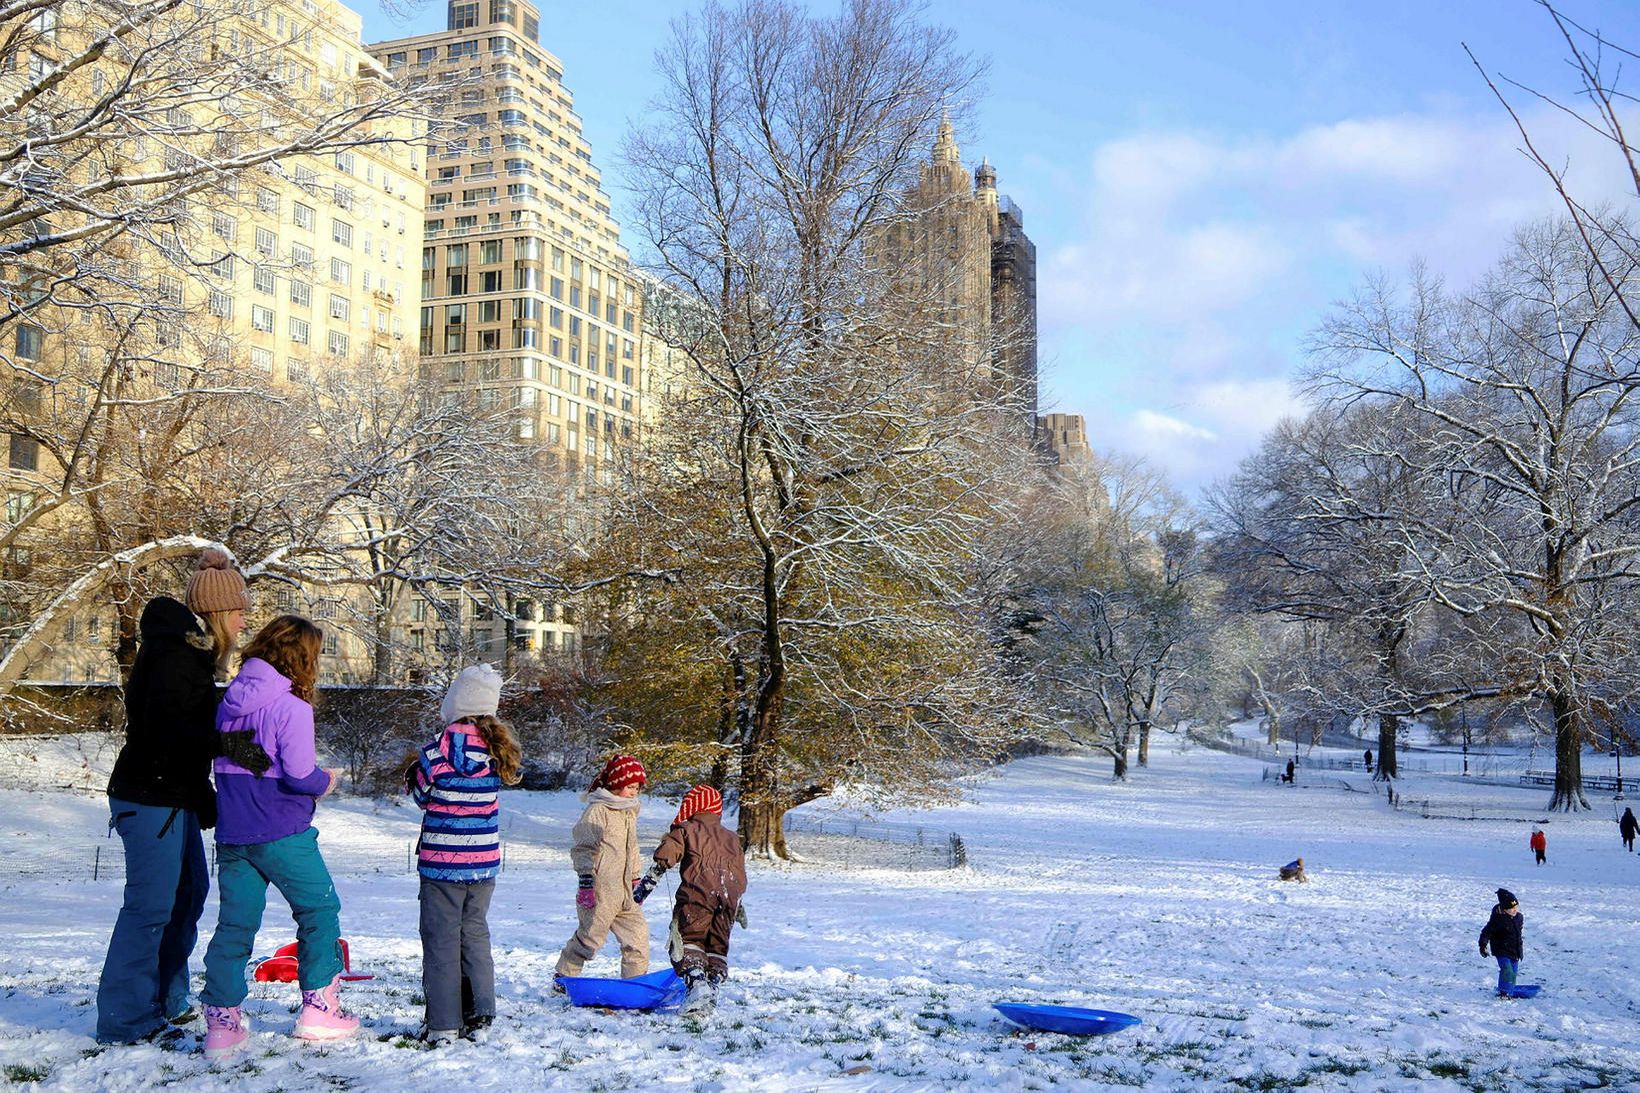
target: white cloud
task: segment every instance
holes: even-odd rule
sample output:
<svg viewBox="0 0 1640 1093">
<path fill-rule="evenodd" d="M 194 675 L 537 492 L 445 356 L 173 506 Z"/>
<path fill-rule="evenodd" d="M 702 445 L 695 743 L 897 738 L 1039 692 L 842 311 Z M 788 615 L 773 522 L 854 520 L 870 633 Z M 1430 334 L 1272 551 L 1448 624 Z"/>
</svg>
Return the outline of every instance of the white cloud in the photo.
<svg viewBox="0 0 1640 1093">
<path fill-rule="evenodd" d="M 1134 134 L 1093 149 L 1076 195 L 1084 212 L 1079 232 L 1056 245 L 1040 238 L 1039 301 L 1046 392 L 1060 410 L 1088 415 L 1092 437 L 1151 456 L 1177 473 L 1187 489 L 1228 471 L 1280 417 L 1300 409 L 1287 384 L 1306 333 L 1361 276 L 1384 268 L 1394 274 L 1420 258 L 1458 285 L 1474 279 L 1496 259 L 1517 223 L 1558 212 L 1556 194 L 1518 150 L 1518 136 L 1501 115 L 1445 115 L 1348 118 L 1283 135 L 1164 132 Z M 1569 162 L 1581 193 L 1595 199 L 1626 194 L 1620 164 L 1598 138 L 1548 110 L 1526 116 L 1552 162 Z"/>
</svg>

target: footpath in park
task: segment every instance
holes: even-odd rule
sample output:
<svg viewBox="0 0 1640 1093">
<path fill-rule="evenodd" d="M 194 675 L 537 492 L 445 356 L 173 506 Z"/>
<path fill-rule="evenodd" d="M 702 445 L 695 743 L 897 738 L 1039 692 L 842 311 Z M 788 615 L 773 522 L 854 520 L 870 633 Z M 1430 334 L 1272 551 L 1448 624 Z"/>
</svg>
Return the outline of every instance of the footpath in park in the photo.
<svg viewBox="0 0 1640 1093">
<path fill-rule="evenodd" d="M 322 802 L 316 824 L 335 872 L 356 965 L 377 977 L 345 991 L 366 1026 L 355 1040 L 317 1048 L 290 1040 L 295 988 L 257 983 L 247 1001 L 254 1047 L 244 1058 L 213 1071 L 186 1036 L 181 1048 L 99 1046 L 93 1040 L 95 980 L 120 899 L 119 841 L 105 841 L 97 880 L 88 859 L 106 826 L 106 802 L 96 793 L 24 785 L 96 785 L 96 747 L 53 769 L 51 756 L 21 756 L 16 738 L 0 740 L 9 792 L 0 803 L 11 867 L 0 861 L 0 1075 L 45 1089 L 475 1088 L 748 1090 L 1127 1089 L 1548 1090 L 1625 1087 L 1640 1070 L 1640 958 L 1636 954 L 1640 856 L 1623 852 L 1608 794 L 1582 816 L 1546 815 L 1547 791 L 1430 773 L 1404 779 L 1403 794 L 1472 804 L 1473 820 L 1392 810 L 1363 774 L 1335 770 L 1288 787 L 1263 778 L 1266 763 L 1162 737 L 1154 741 L 1151 765 L 1115 786 L 1103 756 L 1040 756 L 1011 763 L 953 807 L 872 815 L 873 829 L 960 834 L 967 863 L 957 868 L 903 867 L 895 858 L 752 865 L 748 931 L 737 931 L 717 1015 L 700 1024 L 668 1015 L 575 1010 L 551 990 L 551 967 L 573 924 L 574 877 L 561 850 L 581 806 L 574 793 L 508 792 L 501 798 L 510 858 L 491 911 L 501 1011 L 492 1040 L 425 1051 L 411 1038 L 421 1018 L 416 880 L 404 861 L 419 818 L 409 805 L 356 799 Z M 1522 980 L 1544 984 L 1531 1002 L 1494 998 L 1495 963 L 1479 956 L 1475 939 L 1500 885 L 1517 893 L 1526 921 Z M 1018 1032 L 990 1008 L 1003 1000 L 1117 1009 L 1143 1017 L 1144 1025 L 1105 1039 Z M 795 819 L 834 830 L 861 814 L 846 799 L 807 806 Z M 284 905 L 271 893 L 258 955 L 294 937 Z M 649 800 L 639 828 L 647 849 L 660 837 L 674 803 Z M 659 967 L 671 893 L 663 885 L 647 906 Z M 1535 867 L 1525 839 L 1535 821 L 1547 820 L 1549 865 Z M 1278 882 L 1277 866 L 1303 855 L 1310 883 Z M 214 893 L 204 915 L 195 969 L 217 915 Z M 613 946 L 587 972 L 616 974 Z"/>
</svg>

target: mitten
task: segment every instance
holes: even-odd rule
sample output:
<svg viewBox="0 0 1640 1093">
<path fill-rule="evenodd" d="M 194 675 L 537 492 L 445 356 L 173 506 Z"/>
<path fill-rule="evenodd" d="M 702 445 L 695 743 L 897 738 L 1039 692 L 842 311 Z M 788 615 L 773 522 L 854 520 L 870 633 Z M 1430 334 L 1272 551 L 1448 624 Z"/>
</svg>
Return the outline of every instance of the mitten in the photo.
<svg viewBox="0 0 1640 1093">
<path fill-rule="evenodd" d="M 579 908 L 593 909 L 596 905 L 596 893 L 594 889 L 594 879 L 592 874 L 579 874 L 578 879 L 578 889 L 576 897 L 576 903 Z"/>
<path fill-rule="evenodd" d="M 219 733 L 219 740 L 221 755 L 254 775 L 259 777 L 272 766 L 272 759 L 256 740 L 256 734 L 252 729 Z"/>
<path fill-rule="evenodd" d="M 404 790 L 407 794 L 413 794 L 417 788 L 417 774 L 420 764 L 420 753 L 410 753 L 403 762 L 402 779 Z"/>
<path fill-rule="evenodd" d="M 633 889 L 633 898 L 635 903 L 641 905 L 653 890 L 655 886 L 666 871 L 666 867 L 656 862 L 635 885 Z"/>
<path fill-rule="evenodd" d="M 734 918 L 734 921 L 743 929 L 749 929 L 749 924 L 744 903 L 738 905 Z"/>
<path fill-rule="evenodd" d="M 1481 942 L 1479 947 L 1480 955 L 1484 957 L 1489 956 L 1488 947 L 1485 942 Z"/>
</svg>

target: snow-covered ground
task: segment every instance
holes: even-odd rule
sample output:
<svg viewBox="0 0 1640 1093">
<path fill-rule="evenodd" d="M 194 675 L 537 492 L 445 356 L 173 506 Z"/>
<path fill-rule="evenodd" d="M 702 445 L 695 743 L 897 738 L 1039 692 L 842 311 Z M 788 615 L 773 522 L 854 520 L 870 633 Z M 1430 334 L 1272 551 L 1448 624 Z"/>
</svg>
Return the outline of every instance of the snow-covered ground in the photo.
<svg viewBox="0 0 1640 1093">
<path fill-rule="evenodd" d="M 417 818 L 411 808 L 363 801 L 325 802 L 317 824 L 337 878 L 356 962 L 378 977 L 347 990 L 369 1034 L 321 1049 L 288 1040 L 296 993 L 288 984 L 252 987 L 253 1049 L 240 1061 L 212 1071 L 188 1036 L 180 1049 L 98 1046 L 93 1040 L 95 979 L 120 896 L 118 841 L 106 842 L 95 882 L 90 872 L 107 811 L 97 795 L 15 789 L 0 800 L 9 861 L 0 859 L 0 1074 L 55 1089 L 537 1088 L 588 1089 L 1191 1089 L 1506 1090 L 1640 1087 L 1640 856 L 1622 852 L 1608 799 L 1584 817 L 1544 816 L 1547 792 L 1428 776 L 1407 779 L 1402 793 L 1467 804 L 1482 820 L 1428 818 L 1391 808 L 1358 774 L 1319 771 L 1295 788 L 1261 781 L 1264 763 L 1162 740 L 1128 785 L 1111 785 L 1106 758 L 1037 756 L 977 784 L 961 806 L 873 817 L 888 825 L 963 836 L 967 869 L 909 872 L 826 865 L 754 866 L 748 901 L 752 929 L 734 935 L 733 975 L 711 1020 L 572 1009 L 549 989 L 552 963 L 572 924 L 573 877 L 560 850 L 580 806 L 572 793 L 505 795 L 511 853 L 492 908 L 502 1012 L 492 1041 L 425 1052 L 410 1037 L 420 1018 L 415 879 L 405 865 Z M 1522 980 L 1545 984 L 1536 1001 L 1497 1001 L 1494 963 L 1479 957 L 1474 940 L 1500 884 L 1518 893 L 1527 925 Z M 1118 1009 L 1143 1017 L 1140 1028 L 1101 1039 L 1017 1032 L 990 1008 L 994 1001 L 1035 1001 Z M 272 896 L 260 951 L 294 937 L 284 906 Z M 1535 867 L 1525 844 L 1531 823 L 1548 818 L 1549 866 Z M 1275 867 L 1303 854 L 1313 882 L 1281 884 Z M 642 833 L 658 838 L 673 804 L 648 803 Z M 668 892 L 648 904 L 660 961 Z M 615 974 L 612 949 L 588 973 Z M 216 916 L 212 897 L 198 954 Z"/>
</svg>

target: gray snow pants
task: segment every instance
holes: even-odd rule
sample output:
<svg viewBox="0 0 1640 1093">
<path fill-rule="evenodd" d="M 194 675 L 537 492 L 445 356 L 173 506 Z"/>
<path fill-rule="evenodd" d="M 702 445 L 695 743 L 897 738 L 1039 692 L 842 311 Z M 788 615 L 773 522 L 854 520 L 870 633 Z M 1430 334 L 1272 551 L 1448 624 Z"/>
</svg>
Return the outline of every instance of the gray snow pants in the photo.
<svg viewBox="0 0 1640 1093">
<path fill-rule="evenodd" d="M 422 877 L 420 883 L 420 930 L 423 952 L 423 993 L 426 1000 L 426 1024 L 429 1031 L 459 1031 L 474 1017 L 493 1017 L 496 1011 L 493 961 L 486 915 L 494 892 L 494 881 L 460 883 L 437 881 Z"/>
</svg>

